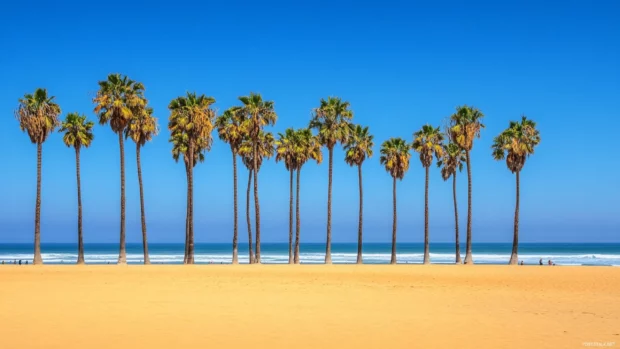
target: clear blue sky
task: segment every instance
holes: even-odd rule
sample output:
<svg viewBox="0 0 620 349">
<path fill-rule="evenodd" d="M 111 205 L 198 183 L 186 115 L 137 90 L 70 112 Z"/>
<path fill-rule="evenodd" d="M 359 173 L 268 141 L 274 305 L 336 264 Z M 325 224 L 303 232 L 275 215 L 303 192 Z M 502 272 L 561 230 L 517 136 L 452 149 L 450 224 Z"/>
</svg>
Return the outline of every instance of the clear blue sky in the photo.
<svg viewBox="0 0 620 349">
<path fill-rule="evenodd" d="M 397 136 L 411 140 L 413 132 L 427 122 L 438 126 L 459 104 L 472 104 L 484 111 L 487 127 L 473 149 L 473 242 L 511 242 L 514 204 L 514 177 L 503 163 L 492 160 L 490 148 L 492 138 L 522 113 L 538 122 L 543 141 L 522 172 L 521 242 L 620 242 L 620 168 L 614 152 L 620 121 L 620 1 L 594 1 L 382 2 L 378 3 L 301 1 L 263 2 L 217 2 L 151 1 L 133 4 L 120 1 L 68 3 L 5 1 L 0 6 L 0 147 L 2 151 L 0 178 L 0 242 L 32 242 L 36 185 L 36 150 L 13 117 L 18 98 L 40 86 L 48 89 L 65 112 L 77 111 L 96 121 L 91 100 L 101 79 L 116 71 L 143 83 L 163 132 L 143 149 L 142 156 L 148 226 L 151 242 L 182 242 L 184 238 L 185 178 L 183 165 L 172 161 L 167 129 L 168 101 L 190 90 L 216 97 L 219 111 L 234 105 L 238 96 L 254 91 L 275 102 L 279 119 L 272 132 L 306 125 L 321 97 L 337 95 L 351 102 L 355 122 L 370 126 L 376 142 L 375 153 L 386 138 Z M 118 242 L 119 213 L 119 154 L 117 138 L 108 127 L 96 126 L 93 146 L 81 153 L 85 242 Z M 57 132 L 43 146 L 42 242 L 76 242 L 75 153 L 63 145 Z M 217 141 L 195 173 L 196 240 L 200 242 L 230 242 L 232 234 L 232 170 L 229 146 Z M 380 167 L 377 154 L 364 165 L 366 242 L 390 242 L 392 213 L 391 177 Z M 282 242 L 288 239 L 288 172 L 273 160 L 265 164 L 260 177 L 263 241 Z M 358 195 L 356 170 L 344 164 L 342 149 L 335 150 L 333 205 L 333 240 L 345 242 L 356 240 Z M 302 241 L 323 242 L 325 238 L 327 183 L 327 163 L 306 165 L 302 173 Z M 411 168 L 399 185 L 399 241 L 423 241 L 424 170 L 414 154 Z M 431 242 L 453 242 L 453 209 L 450 183 L 442 182 L 438 169 L 432 167 L 430 183 Z M 140 242 L 139 203 L 134 143 L 126 142 L 128 242 Z M 462 232 L 466 216 L 466 174 L 459 176 L 459 200 Z M 243 208 L 247 171 L 239 170 L 240 204 Z M 247 241 L 243 209 L 240 210 L 240 241 Z"/>
</svg>

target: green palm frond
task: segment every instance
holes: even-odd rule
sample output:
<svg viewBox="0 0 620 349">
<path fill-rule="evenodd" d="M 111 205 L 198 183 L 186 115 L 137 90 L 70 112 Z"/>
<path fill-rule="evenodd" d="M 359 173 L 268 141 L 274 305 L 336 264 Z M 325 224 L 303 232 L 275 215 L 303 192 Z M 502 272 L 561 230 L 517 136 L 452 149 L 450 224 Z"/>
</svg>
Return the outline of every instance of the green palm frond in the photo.
<svg viewBox="0 0 620 349">
<path fill-rule="evenodd" d="M 444 136 L 439 127 L 435 128 L 428 124 L 425 125 L 418 131 L 413 134 L 413 138 L 412 149 L 420 154 L 420 160 L 424 167 L 429 167 L 432 163 L 434 156 L 439 159 L 443 156 L 443 142 Z"/>
<path fill-rule="evenodd" d="M 23 98 L 20 98 L 18 107 L 15 112 L 15 116 L 20 125 L 20 129 L 27 133 L 32 143 L 38 144 L 42 144 L 47 138 L 60 124 L 59 116 L 61 112 L 60 106 L 54 102 L 55 96 L 48 96 L 46 89 L 35 89 L 35 94 L 25 94 Z"/>
<path fill-rule="evenodd" d="M 321 99 L 319 108 L 314 109 L 313 116 L 310 122 L 309 127 L 318 131 L 318 138 L 321 144 L 325 146 L 331 150 L 338 142 L 342 143 L 346 143 L 349 135 L 349 125 L 350 121 L 353 117 L 353 112 L 349 109 L 350 105 L 348 101 L 343 101 L 338 97 L 328 97 L 328 100 Z"/>
<path fill-rule="evenodd" d="M 93 101 L 95 105 L 94 111 L 97 115 L 101 125 L 109 124 L 114 132 L 119 133 L 124 132 L 130 120 L 134 115 L 133 111 L 145 109 L 146 101 L 143 94 L 144 90 L 144 85 L 119 74 L 110 74 L 105 81 L 99 81 L 99 89 Z"/>
<path fill-rule="evenodd" d="M 368 131 L 368 127 L 364 127 L 357 125 L 349 124 L 349 136 L 344 146 L 345 156 L 345 162 L 351 166 L 357 165 L 361 165 L 365 159 L 372 157 L 374 144 L 373 137 Z"/>
<path fill-rule="evenodd" d="M 480 110 L 472 106 L 463 105 L 456 108 L 456 112 L 450 117 L 448 132 L 449 139 L 458 145 L 463 149 L 467 151 L 472 150 L 474 138 L 480 138 L 480 130 L 486 126 L 482 122 L 484 115 Z"/>
<path fill-rule="evenodd" d="M 63 139 L 64 144 L 69 147 L 73 147 L 77 149 L 84 147 L 86 148 L 90 146 L 94 137 L 92 130 L 94 126 L 94 122 L 88 121 L 85 115 L 81 115 L 77 113 L 68 113 L 61 125 L 60 132 L 64 132 Z"/>
</svg>

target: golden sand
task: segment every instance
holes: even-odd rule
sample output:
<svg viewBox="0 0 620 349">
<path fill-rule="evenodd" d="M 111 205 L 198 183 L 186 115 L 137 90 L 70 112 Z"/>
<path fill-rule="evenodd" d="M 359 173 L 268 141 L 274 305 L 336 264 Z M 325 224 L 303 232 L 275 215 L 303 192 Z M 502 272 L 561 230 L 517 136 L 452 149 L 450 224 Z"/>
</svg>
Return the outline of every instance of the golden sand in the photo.
<svg viewBox="0 0 620 349">
<path fill-rule="evenodd" d="M 611 267 L 489 266 L 354 265 L 318 266 L 259 265 L 145 266 L 4 266 L 0 267 L 0 348 L 57 348 L 70 349 L 115 348 L 427 348 L 582 348 L 589 345 L 614 344 L 620 348 L 620 268 Z"/>
</svg>

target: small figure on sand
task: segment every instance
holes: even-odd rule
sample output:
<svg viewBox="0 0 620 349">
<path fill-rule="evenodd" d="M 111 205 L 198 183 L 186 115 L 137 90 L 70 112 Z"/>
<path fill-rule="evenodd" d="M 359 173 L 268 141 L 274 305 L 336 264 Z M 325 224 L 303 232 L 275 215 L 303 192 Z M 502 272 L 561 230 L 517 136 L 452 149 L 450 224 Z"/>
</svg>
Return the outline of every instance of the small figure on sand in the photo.
<svg viewBox="0 0 620 349">
<path fill-rule="evenodd" d="M 543 264 L 543 259 L 541 258 L 540 257 L 539 264 L 540 265 L 542 266 Z"/>
<path fill-rule="evenodd" d="M 22 264 L 22 260 L 19 260 L 19 263 L 17 264 L 21 265 Z"/>
<path fill-rule="evenodd" d="M 27 265 L 29 264 L 27 259 L 25 262 L 26 266 Z"/>
<path fill-rule="evenodd" d="M 524 265 L 524 261 L 522 260 L 521 259 L 520 265 Z"/>
</svg>

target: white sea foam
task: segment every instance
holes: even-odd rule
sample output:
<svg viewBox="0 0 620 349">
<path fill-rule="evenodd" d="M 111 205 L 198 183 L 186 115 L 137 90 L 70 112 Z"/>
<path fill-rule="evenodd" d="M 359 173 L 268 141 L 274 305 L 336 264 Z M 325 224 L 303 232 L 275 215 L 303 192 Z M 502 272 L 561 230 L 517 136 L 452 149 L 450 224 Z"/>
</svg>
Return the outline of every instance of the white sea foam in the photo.
<svg viewBox="0 0 620 349">
<path fill-rule="evenodd" d="M 526 264 L 538 264 L 541 257 L 545 263 L 550 259 L 558 265 L 611 265 L 620 266 L 620 254 L 551 254 L 539 253 L 537 254 L 520 254 L 518 258 Z M 196 253 L 194 262 L 208 264 L 231 263 L 231 255 L 227 253 L 208 253 L 204 254 Z M 56 264 L 73 264 L 77 259 L 77 253 L 43 253 L 42 257 L 45 263 Z M 497 254 L 483 253 L 473 255 L 475 263 L 484 264 L 506 264 L 510 258 L 510 254 Z M 116 263 L 119 255 L 115 253 L 87 254 L 85 256 L 86 263 L 97 264 Z M 150 258 L 151 262 L 166 264 L 183 263 L 183 254 L 167 253 L 163 254 L 151 253 Z M 263 253 L 261 257 L 262 262 L 268 264 L 277 264 L 288 263 L 288 253 Z M 374 264 L 389 263 L 391 257 L 390 253 L 365 253 L 363 259 L 365 263 Z M 423 253 L 398 253 L 397 258 L 397 263 L 421 263 L 423 259 Z M 455 257 L 454 253 L 430 253 L 431 262 L 439 264 L 450 264 L 454 262 Z M 332 260 L 334 264 L 355 263 L 356 259 L 356 253 L 332 253 Z M 305 264 L 320 264 L 324 262 L 324 253 L 301 253 L 301 262 Z M 32 253 L 14 253 L 12 254 L 0 254 L 0 260 L 8 261 L 19 260 L 32 260 Z M 127 262 L 137 264 L 143 261 L 143 254 L 132 253 L 127 255 Z M 239 263 L 248 263 L 248 255 L 240 254 Z"/>
</svg>

